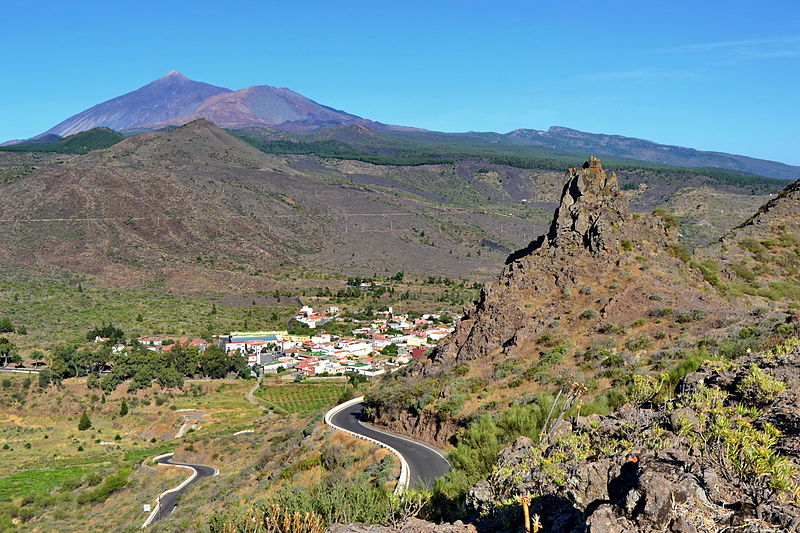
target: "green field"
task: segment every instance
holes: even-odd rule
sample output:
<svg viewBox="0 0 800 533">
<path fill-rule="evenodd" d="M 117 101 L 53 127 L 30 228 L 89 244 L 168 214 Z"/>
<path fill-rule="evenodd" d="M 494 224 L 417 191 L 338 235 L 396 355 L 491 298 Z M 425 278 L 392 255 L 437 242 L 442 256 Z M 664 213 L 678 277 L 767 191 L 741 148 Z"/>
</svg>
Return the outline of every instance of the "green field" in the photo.
<svg viewBox="0 0 800 533">
<path fill-rule="evenodd" d="M 49 467 L 27 470 L 0 479 L 0 498 L 8 498 L 26 495 L 26 494 L 47 492 L 66 481 L 79 479 L 84 474 L 94 469 L 94 466 L 81 465 L 75 466 Z"/>
<path fill-rule="evenodd" d="M 318 409 L 329 407 L 335 404 L 347 389 L 347 384 L 341 383 L 311 382 L 313 383 L 293 383 L 283 384 L 263 383 L 255 394 L 267 407 L 279 412 L 294 413 L 303 415 Z"/>
</svg>

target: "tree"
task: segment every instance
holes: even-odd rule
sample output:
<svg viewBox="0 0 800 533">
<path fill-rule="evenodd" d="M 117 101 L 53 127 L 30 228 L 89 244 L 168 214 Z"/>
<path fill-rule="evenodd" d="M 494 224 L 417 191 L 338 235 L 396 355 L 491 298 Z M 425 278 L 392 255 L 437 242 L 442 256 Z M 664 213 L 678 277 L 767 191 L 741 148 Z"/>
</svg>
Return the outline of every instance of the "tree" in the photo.
<svg viewBox="0 0 800 533">
<path fill-rule="evenodd" d="M 394 343 L 390 343 L 381 349 L 381 354 L 390 357 L 397 357 L 398 353 L 398 346 Z"/>
<path fill-rule="evenodd" d="M 78 425 L 78 430 L 82 431 L 90 429 L 92 426 L 91 420 L 85 411 L 81 416 Z"/>
<path fill-rule="evenodd" d="M 96 374 L 90 374 L 87 379 L 86 384 L 88 389 L 99 389 L 100 387 L 100 379 L 98 375 Z"/>
<path fill-rule="evenodd" d="M 109 343 L 116 344 L 121 343 L 125 341 L 124 333 L 121 329 L 117 328 L 110 323 L 96 328 L 88 332 L 86 336 L 87 340 L 93 340 L 98 337 L 109 339 Z"/>
<path fill-rule="evenodd" d="M 129 413 L 128 412 L 128 406 L 127 402 L 125 398 L 123 398 L 121 404 L 119 414 L 120 416 L 124 416 Z"/>
<path fill-rule="evenodd" d="M 21 363 L 21 358 L 16 349 L 16 345 L 7 338 L 5 337 L 0 337 L 0 360 L 2 360 L 2 365 L 5 366 L 10 363 Z"/>
<path fill-rule="evenodd" d="M 48 387 L 51 382 L 51 373 L 49 369 L 44 369 L 39 372 L 38 377 L 38 383 L 39 387 L 43 389 Z"/>
</svg>

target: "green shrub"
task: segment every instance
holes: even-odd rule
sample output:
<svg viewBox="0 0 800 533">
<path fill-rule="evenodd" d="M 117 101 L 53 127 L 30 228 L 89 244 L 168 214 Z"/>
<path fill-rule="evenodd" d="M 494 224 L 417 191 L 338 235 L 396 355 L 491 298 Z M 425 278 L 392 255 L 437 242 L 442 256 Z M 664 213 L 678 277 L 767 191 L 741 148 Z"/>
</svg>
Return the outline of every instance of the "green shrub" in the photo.
<svg viewBox="0 0 800 533">
<path fill-rule="evenodd" d="M 92 426 L 91 420 L 86 412 L 83 412 L 80 418 L 78 425 L 78 430 L 82 431 L 90 429 Z"/>
<path fill-rule="evenodd" d="M 748 268 L 744 264 L 738 263 L 733 263 L 727 266 L 739 277 L 744 280 L 751 283 L 756 280 L 756 275 Z"/>
<path fill-rule="evenodd" d="M 628 339 L 625 344 L 626 348 L 632 351 L 637 351 L 649 349 L 652 345 L 652 338 L 646 335 L 640 335 L 633 338 Z"/>
<path fill-rule="evenodd" d="M 618 334 L 625 334 L 627 330 L 623 327 L 612 323 L 607 323 L 599 328 L 599 332 L 607 334 L 609 333 Z"/>
<path fill-rule="evenodd" d="M 767 250 L 761 243 L 754 239 L 750 238 L 745 238 L 739 241 L 739 246 L 743 249 L 750 252 L 756 260 L 763 263 L 768 261 Z"/>
<path fill-rule="evenodd" d="M 592 309 L 586 309 L 578 316 L 582 319 L 591 319 L 595 318 L 600 315 L 599 314 L 597 310 Z"/>
<path fill-rule="evenodd" d="M 710 260 L 707 260 L 701 263 L 697 262 L 691 262 L 690 266 L 700 271 L 703 277 L 709 284 L 718 289 L 723 288 L 719 276 L 719 268 L 717 264 Z"/>
<path fill-rule="evenodd" d="M 129 476 L 132 472 L 131 468 L 126 467 L 121 469 L 114 474 L 105 479 L 102 485 L 90 491 L 82 493 L 78 496 L 77 501 L 79 504 L 92 503 L 103 503 L 111 494 L 127 485 Z"/>
<path fill-rule="evenodd" d="M 669 249 L 673 256 L 677 258 L 684 263 L 689 263 L 691 259 L 691 253 L 689 249 L 682 245 L 675 243 L 669 245 Z"/>
<path fill-rule="evenodd" d="M 775 379 L 770 376 L 753 363 L 750 367 L 748 374 L 741 380 L 737 387 L 737 391 L 741 396 L 744 402 L 748 405 L 759 407 L 767 405 L 773 402 L 779 394 L 786 390 L 786 386 L 784 382 Z"/>
<path fill-rule="evenodd" d="M 609 341 L 594 343 L 578 354 L 583 358 L 583 359 L 590 362 L 603 360 L 613 354 L 616 348 L 616 343 Z"/>
<path fill-rule="evenodd" d="M 679 323 L 687 323 L 696 321 L 704 319 L 707 315 L 706 311 L 696 309 L 691 311 L 681 313 L 677 315 L 676 320 Z"/>
<path fill-rule="evenodd" d="M 469 366 L 465 364 L 461 364 L 456 367 L 453 372 L 457 376 L 462 376 L 466 375 L 469 371 Z"/>
<path fill-rule="evenodd" d="M 679 227 L 679 221 L 677 217 L 673 214 L 666 212 L 663 208 L 658 208 L 653 211 L 653 214 L 661 218 L 667 228 L 675 228 Z"/>
</svg>

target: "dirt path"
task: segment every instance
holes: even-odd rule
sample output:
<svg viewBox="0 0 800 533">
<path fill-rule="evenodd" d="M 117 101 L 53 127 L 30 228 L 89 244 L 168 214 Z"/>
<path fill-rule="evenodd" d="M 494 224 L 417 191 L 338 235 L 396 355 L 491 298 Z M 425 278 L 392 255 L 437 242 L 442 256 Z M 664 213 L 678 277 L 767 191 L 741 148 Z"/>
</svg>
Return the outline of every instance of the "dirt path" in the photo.
<svg viewBox="0 0 800 533">
<path fill-rule="evenodd" d="M 254 405 L 260 406 L 261 404 L 255 399 L 254 394 L 256 390 L 260 387 L 261 382 L 263 378 L 262 374 L 258 379 L 256 385 L 251 389 L 247 392 L 246 398 L 248 402 Z"/>
</svg>

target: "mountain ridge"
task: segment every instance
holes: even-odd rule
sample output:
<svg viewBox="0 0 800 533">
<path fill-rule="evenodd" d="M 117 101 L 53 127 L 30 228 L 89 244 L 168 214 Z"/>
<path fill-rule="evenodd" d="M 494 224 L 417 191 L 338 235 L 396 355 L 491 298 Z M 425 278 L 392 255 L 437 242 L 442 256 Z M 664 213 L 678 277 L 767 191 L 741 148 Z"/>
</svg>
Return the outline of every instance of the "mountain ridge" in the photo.
<svg viewBox="0 0 800 533">
<path fill-rule="evenodd" d="M 198 118 L 205 118 L 225 128 L 265 127 L 302 135 L 310 134 L 326 128 L 346 127 L 357 124 L 406 136 L 413 142 L 414 135 L 427 134 L 444 137 L 450 141 L 460 139 L 474 139 L 487 146 L 498 144 L 546 147 L 576 154 L 595 153 L 602 156 L 609 156 L 688 167 L 713 167 L 784 179 L 800 178 L 800 167 L 746 156 L 660 144 L 651 141 L 618 135 L 594 134 L 554 125 L 547 130 L 519 129 L 503 134 L 490 132 L 442 133 L 411 127 L 390 125 L 357 116 L 316 102 L 287 88 L 259 85 L 233 91 L 229 89 L 191 80 L 174 69 L 164 76 L 133 91 L 100 103 L 60 122 L 36 138 L 55 134 L 61 137 L 98 127 L 107 127 L 126 134 L 182 125 Z"/>
<path fill-rule="evenodd" d="M 622 157 L 672 165 L 691 167 L 717 167 L 794 180 L 800 178 L 800 166 L 796 166 L 742 155 L 730 154 L 717 151 L 706 151 L 675 145 L 662 144 L 649 140 L 612 134 L 595 134 L 561 126 L 552 126 L 547 130 L 525 129 L 517 129 L 507 133 L 508 137 L 524 144 L 591 153 L 606 156 Z"/>
</svg>

